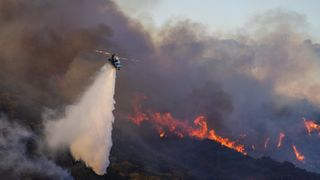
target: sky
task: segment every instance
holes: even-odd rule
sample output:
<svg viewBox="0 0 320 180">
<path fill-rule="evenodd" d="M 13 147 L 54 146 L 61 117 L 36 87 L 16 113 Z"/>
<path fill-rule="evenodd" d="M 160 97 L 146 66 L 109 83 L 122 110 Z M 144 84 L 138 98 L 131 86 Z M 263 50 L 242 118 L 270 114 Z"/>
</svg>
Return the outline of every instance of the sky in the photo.
<svg viewBox="0 0 320 180">
<path fill-rule="evenodd" d="M 320 35 L 317 34 L 320 30 L 319 10 L 320 4 L 320 0 L 294 0 L 296 1 L 288 0 L 267 0 L 269 1 L 261 0 L 229 0 L 227 1 L 217 0 L 148 0 L 150 1 L 142 0 L 131 1 L 122 0 L 115 0 L 128 16 L 135 18 L 140 18 L 147 15 L 148 17 L 152 19 L 156 27 L 160 27 L 166 20 L 174 18 L 183 19 L 187 19 L 204 24 L 210 32 L 225 31 L 230 31 L 245 27 L 245 23 L 247 22 L 256 15 L 277 8 L 281 8 L 287 11 L 294 11 L 305 16 L 309 25 L 308 30 L 314 37 L 305 37 L 311 39 L 313 43 L 320 43 Z"/>
</svg>

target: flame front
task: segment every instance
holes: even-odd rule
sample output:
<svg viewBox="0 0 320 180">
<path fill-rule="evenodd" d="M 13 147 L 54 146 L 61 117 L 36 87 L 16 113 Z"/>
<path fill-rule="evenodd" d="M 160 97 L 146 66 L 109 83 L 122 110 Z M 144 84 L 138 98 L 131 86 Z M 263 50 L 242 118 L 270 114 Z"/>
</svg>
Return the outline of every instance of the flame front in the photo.
<svg viewBox="0 0 320 180">
<path fill-rule="evenodd" d="M 191 121 L 187 119 L 181 120 L 169 112 L 155 112 L 151 109 L 143 110 L 142 106 L 139 104 L 139 100 L 148 98 L 143 94 L 138 93 L 134 93 L 132 102 L 134 109 L 134 114 L 124 115 L 118 114 L 128 120 L 133 122 L 138 125 L 140 125 L 142 121 L 146 120 L 153 128 L 158 131 L 160 138 L 175 136 L 180 137 L 178 138 L 193 137 L 203 139 L 209 139 L 218 142 L 222 145 L 235 150 L 242 153 L 242 154 L 247 155 L 245 151 L 245 147 L 236 140 L 231 140 L 228 138 L 224 138 L 216 134 L 215 130 L 208 127 L 208 121 L 206 117 L 200 116 Z M 240 129 L 239 132 L 239 138 L 244 139 L 245 142 L 251 140 L 252 146 L 248 145 L 247 149 L 255 151 L 256 154 L 258 151 L 262 151 L 262 147 L 270 149 L 274 146 L 280 150 L 279 147 L 284 144 L 281 140 L 293 130 L 289 130 L 288 132 L 280 132 L 279 138 L 277 139 L 274 137 L 266 137 L 266 139 L 262 140 L 263 136 L 259 137 L 259 132 L 251 128 L 253 136 L 244 134 Z M 320 125 L 316 124 L 315 121 L 307 121 L 303 117 L 304 124 L 298 124 L 299 126 L 308 130 L 309 136 L 311 132 L 315 132 L 320 133 Z M 301 163 L 305 163 L 305 156 L 298 152 L 296 146 L 292 144 L 296 157 Z M 290 146 L 290 144 L 285 143 L 285 146 Z M 261 143 L 255 143 L 258 139 Z M 277 147 L 274 143 L 278 143 Z M 283 148 L 282 151 L 288 148 Z"/>
<path fill-rule="evenodd" d="M 282 138 L 285 136 L 281 131 L 280 133 L 279 142 L 277 147 L 278 149 L 281 145 Z"/>
<path fill-rule="evenodd" d="M 306 119 L 304 118 L 302 118 L 304 122 L 306 127 L 308 130 L 310 137 L 311 135 L 310 133 L 313 131 L 318 132 L 319 136 L 320 134 L 320 125 L 316 124 L 314 120 L 312 121 L 306 121 Z"/>
<path fill-rule="evenodd" d="M 182 121 L 178 119 L 173 118 L 169 112 L 165 113 L 153 113 L 151 109 L 147 110 L 150 118 L 145 114 L 141 111 L 141 105 L 138 105 L 138 100 L 148 98 L 144 94 L 134 93 L 135 98 L 132 102 L 135 110 L 135 116 L 133 117 L 132 115 L 124 116 L 127 119 L 139 125 L 144 120 L 148 120 L 152 123 L 153 127 L 157 129 L 159 133 L 160 137 L 167 137 L 168 133 L 167 132 L 173 133 L 182 138 L 186 136 L 190 136 L 199 138 L 203 139 L 207 138 L 208 139 L 214 140 L 220 143 L 224 146 L 234 149 L 246 155 L 247 153 L 244 152 L 244 145 L 239 145 L 235 146 L 235 142 L 230 141 L 228 138 L 223 138 L 215 134 L 214 130 L 208 131 L 207 122 L 205 117 L 200 116 L 193 121 L 195 126 L 189 126 L 188 120 Z"/>
<path fill-rule="evenodd" d="M 153 114 L 151 110 L 147 110 L 150 116 L 150 120 L 155 128 L 157 129 L 160 134 L 160 138 L 164 136 L 161 136 L 164 132 L 164 127 L 167 127 L 170 132 L 175 134 L 182 138 L 186 135 L 203 139 L 205 138 L 209 139 L 214 140 L 220 143 L 224 146 L 234 149 L 246 155 L 244 151 L 244 145 L 241 145 L 235 146 L 235 142 L 231 142 L 228 138 L 223 139 L 221 136 L 215 135 L 214 129 L 208 132 L 206 118 L 202 116 L 200 116 L 196 119 L 193 121 L 196 126 L 197 127 L 188 126 L 188 120 L 184 121 L 181 121 L 172 117 L 170 113 L 160 114 L 162 113 L 154 113 Z"/>
<path fill-rule="evenodd" d="M 134 107 L 135 113 L 135 117 L 134 117 L 129 114 L 128 116 L 123 116 L 127 119 L 130 120 L 139 125 L 140 125 L 140 123 L 144 120 L 148 120 L 148 118 L 146 114 L 142 113 L 141 109 L 141 105 L 138 105 L 138 101 L 141 99 L 145 99 L 148 97 L 143 94 L 138 93 L 134 93 L 134 95 L 135 99 L 132 102 L 132 103 Z"/>
<path fill-rule="evenodd" d="M 301 161 L 303 163 L 305 163 L 305 159 L 304 161 L 305 157 L 305 156 L 300 154 L 297 150 L 295 145 L 292 145 L 293 148 L 295 152 L 297 159 Z"/>
<path fill-rule="evenodd" d="M 244 145 L 242 145 L 234 146 L 235 142 L 230 142 L 228 138 L 224 139 L 220 136 L 215 135 L 214 130 L 211 130 L 210 132 L 210 136 L 206 138 L 213 140 L 215 140 L 219 142 L 224 146 L 226 146 L 232 149 L 234 149 L 238 151 L 239 152 L 243 153 L 245 156 L 247 153 L 242 151 L 244 151 Z"/>
<path fill-rule="evenodd" d="M 154 127 L 157 129 L 160 134 L 164 132 L 164 127 L 167 127 L 169 131 L 179 136 L 180 137 L 184 137 L 181 131 L 176 129 L 178 127 L 182 129 L 187 129 L 188 127 L 188 121 L 184 122 L 182 122 L 178 120 L 171 117 L 171 113 L 164 113 L 166 114 L 156 113 L 154 114 L 151 110 L 147 110 L 147 111 L 149 114 Z"/>
<path fill-rule="evenodd" d="M 195 120 L 194 119 L 194 124 L 200 126 L 199 128 L 190 129 L 189 131 L 192 131 L 188 133 L 190 134 L 188 135 L 193 136 L 200 138 L 206 138 L 213 139 L 214 137 L 211 138 L 207 136 L 207 130 L 208 132 L 207 125 L 207 124 L 204 117 L 201 116 L 199 117 Z M 211 131 L 210 132 L 211 134 Z"/>
</svg>

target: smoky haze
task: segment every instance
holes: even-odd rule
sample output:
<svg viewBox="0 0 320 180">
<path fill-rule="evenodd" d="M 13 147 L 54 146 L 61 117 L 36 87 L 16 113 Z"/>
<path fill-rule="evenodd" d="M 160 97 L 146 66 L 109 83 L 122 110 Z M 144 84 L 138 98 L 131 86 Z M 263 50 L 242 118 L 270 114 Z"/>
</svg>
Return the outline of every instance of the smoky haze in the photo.
<svg viewBox="0 0 320 180">
<path fill-rule="evenodd" d="M 140 22 L 125 15 L 113 1 L 80 2 L 72 1 L 37 1 L 28 2 L 16 0 L 5 0 L 0 3 L 1 35 L 0 67 L 1 87 L 10 91 L 18 89 L 37 100 L 41 107 L 57 108 L 74 103 L 92 82 L 89 78 L 105 63 L 106 57 L 93 53 L 94 48 L 109 52 L 130 54 L 130 58 L 139 59 L 138 63 L 127 61 L 122 62 L 122 68 L 117 75 L 117 82 L 115 90 L 116 114 L 135 114 L 131 102 L 134 92 L 144 93 L 148 98 L 140 101 L 142 112 L 151 109 L 155 112 L 170 112 L 174 118 L 183 120 L 188 119 L 190 124 L 197 116 L 206 116 L 209 129 L 213 129 L 218 135 L 236 140 L 244 144 L 249 155 L 256 157 L 267 155 L 280 161 L 287 160 L 293 162 L 298 166 L 313 171 L 318 171 L 318 160 L 314 158 L 318 139 L 316 133 L 309 136 L 304 126 L 302 118 L 319 120 L 319 100 L 318 83 L 320 45 L 312 42 L 308 29 L 307 19 L 301 14 L 281 9 L 274 9 L 254 17 L 242 28 L 229 32 L 210 34 L 202 24 L 188 20 L 169 20 L 159 28 Z M 299 151 L 306 156 L 306 164 L 297 161 L 291 144 L 296 145 Z M 128 132 L 132 130 L 115 119 L 115 126 Z M 277 148 L 280 131 L 285 134 L 282 147 Z M 268 146 L 264 148 L 266 138 L 270 138 Z M 239 134 L 246 134 L 246 138 L 239 136 Z M 251 149 L 253 144 L 258 150 Z M 307 167 L 312 164 L 315 168 Z M 40 117 L 37 122 L 41 123 Z"/>
<path fill-rule="evenodd" d="M 126 65 L 118 76 L 118 83 L 116 89 L 116 112 L 123 114 L 134 114 L 132 106 L 127 103 L 121 103 L 127 100 L 134 91 L 144 93 L 148 98 L 139 101 L 143 112 L 147 114 L 148 109 L 162 113 L 170 112 L 174 118 L 184 121 L 188 118 L 190 126 L 195 118 L 199 116 L 207 117 L 208 127 L 223 137 L 228 137 L 245 145 L 246 152 L 253 157 L 259 157 L 267 155 L 280 161 L 288 160 L 295 163 L 299 167 L 318 172 L 318 160 L 314 160 L 319 155 L 313 150 L 317 149 L 318 134 L 315 132 L 309 136 L 302 118 L 305 117 L 310 120 L 319 118 L 319 94 L 316 89 L 319 85 L 319 44 L 314 44 L 309 38 L 313 38 L 308 33 L 308 24 L 304 15 L 282 9 L 275 9 L 255 17 L 245 25 L 248 29 L 243 28 L 232 32 L 225 32 L 224 36 L 228 35 L 231 39 L 223 39 L 217 34 L 209 35 L 201 24 L 187 20 L 169 20 L 160 28 L 149 33 L 148 39 L 152 38 L 153 46 L 152 52 L 143 53 L 144 46 L 136 58 L 141 60 L 138 64 Z M 306 156 L 306 163 L 301 163 L 296 157 L 292 145 L 295 144 L 300 153 Z M 280 132 L 285 134 L 281 146 L 277 148 L 279 141 Z M 135 53 L 137 47 L 133 46 L 130 53 Z M 133 40 L 125 46 L 136 45 Z M 149 27 L 145 26 L 144 33 L 149 32 Z M 122 126 L 116 122 L 116 126 Z"/>
</svg>

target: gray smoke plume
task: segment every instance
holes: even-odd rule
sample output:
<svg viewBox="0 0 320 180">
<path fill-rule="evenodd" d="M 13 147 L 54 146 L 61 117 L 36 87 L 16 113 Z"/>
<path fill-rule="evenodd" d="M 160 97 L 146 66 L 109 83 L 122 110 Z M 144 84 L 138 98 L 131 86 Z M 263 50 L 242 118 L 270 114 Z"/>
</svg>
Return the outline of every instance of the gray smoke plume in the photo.
<svg viewBox="0 0 320 180">
<path fill-rule="evenodd" d="M 37 178 L 44 177 L 52 179 L 70 180 L 74 179 L 67 170 L 65 170 L 58 166 L 51 160 L 49 160 L 46 156 L 39 154 L 38 155 L 32 154 L 28 154 L 28 145 L 30 146 L 38 141 L 38 137 L 31 131 L 17 123 L 10 123 L 5 117 L 1 117 L 0 120 L 0 171 L 1 179 L 9 179 L 16 180 L 28 178 Z"/>
</svg>

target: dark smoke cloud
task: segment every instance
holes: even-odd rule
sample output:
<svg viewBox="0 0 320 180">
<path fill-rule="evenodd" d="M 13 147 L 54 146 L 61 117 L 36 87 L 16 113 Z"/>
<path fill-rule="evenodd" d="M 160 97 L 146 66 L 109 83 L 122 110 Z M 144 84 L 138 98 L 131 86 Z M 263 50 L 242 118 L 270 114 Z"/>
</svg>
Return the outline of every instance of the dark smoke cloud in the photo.
<svg viewBox="0 0 320 180">
<path fill-rule="evenodd" d="M 79 2 L 47 1 L 35 1 L 5 0 L 0 3 L 0 20 L 1 26 L 0 30 L 1 42 L 0 62 L 1 68 L 0 76 L 3 77 L 2 86 L 10 90 L 19 88 L 38 99 L 46 99 L 45 105 L 50 106 L 56 106 L 64 102 L 64 96 L 63 87 L 70 85 L 65 83 L 65 76 L 75 58 L 82 52 L 92 52 L 99 44 L 108 47 L 113 43 L 109 39 L 114 33 L 111 27 L 105 24 L 97 24 L 93 27 L 85 28 L 87 22 L 82 13 L 89 13 L 94 6 L 84 1 Z M 92 75 L 93 70 L 79 67 L 78 73 Z M 109 5 L 110 1 L 105 1 L 101 5 Z M 81 76 L 77 78 L 89 79 L 88 76 Z M 73 91 L 74 95 L 80 91 Z"/>
<path fill-rule="evenodd" d="M 232 99 L 230 94 L 224 92 L 218 84 L 214 84 L 209 82 L 201 89 L 197 90 L 199 89 L 193 91 L 187 100 L 186 105 L 187 103 L 189 107 L 183 109 L 189 109 L 189 112 L 187 113 L 187 117 L 192 117 L 194 119 L 198 117 L 193 117 L 195 114 L 199 116 L 200 114 L 208 119 L 207 124 L 209 129 L 216 129 L 216 127 L 220 127 L 215 132 L 221 133 L 226 131 L 228 129 L 221 124 L 228 114 L 232 113 L 233 109 Z"/>
</svg>

